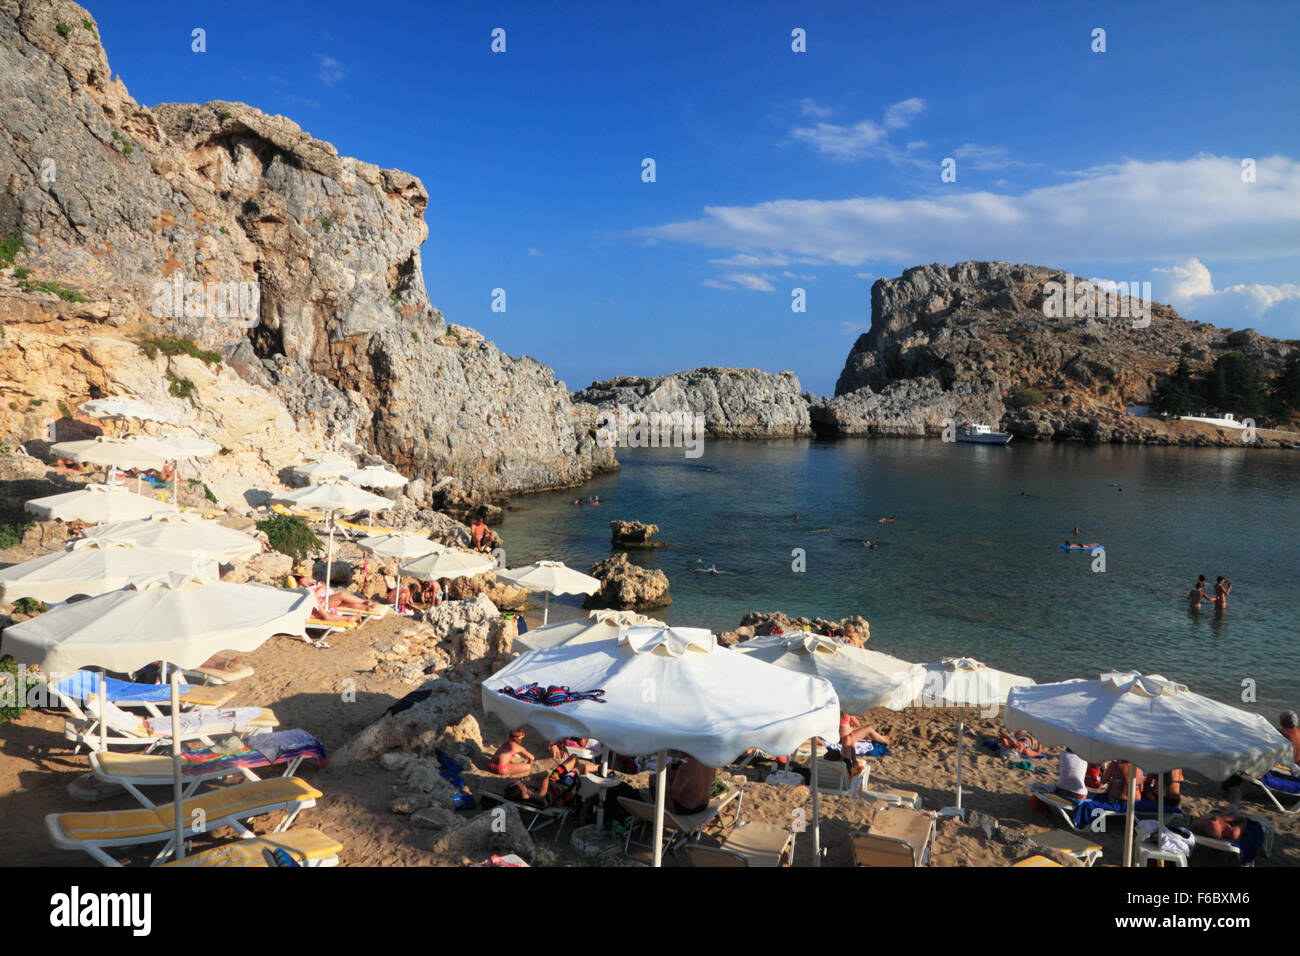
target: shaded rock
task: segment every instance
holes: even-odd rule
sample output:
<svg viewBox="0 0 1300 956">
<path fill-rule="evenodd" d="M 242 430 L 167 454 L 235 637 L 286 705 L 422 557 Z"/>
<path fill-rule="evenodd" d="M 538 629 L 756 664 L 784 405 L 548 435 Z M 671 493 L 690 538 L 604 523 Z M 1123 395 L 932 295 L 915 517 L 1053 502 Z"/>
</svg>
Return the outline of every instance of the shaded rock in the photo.
<svg viewBox="0 0 1300 956">
<path fill-rule="evenodd" d="M 672 601 L 668 592 L 669 582 L 662 570 L 644 568 L 632 564 L 626 554 L 620 553 L 593 565 L 588 573 L 601 581 L 601 589 L 584 601 L 583 608 L 612 608 L 642 610 L 670 605 Z"/>
<path fill-rule="evenodd" d="M 441 836 L 427 848 L 442 862 L 460 862 L 463 858 L 478 862 L 495 854 L 503 855 L 514 853 L 529 863 L 536 857 L 536 846 L 514 807 L 493 807 L 462 823 Z"/>
<path fill-rule="evenodd" d="M 445 587 L 445 595 L 448 600 L 461 600 L 472 599 L 484 594 L 499 610 L 523 610 L 529 605 L 529 592 L 525 589 L 511 585 L 500 579 L 494 571 L 470 577 L 461 577 L 448 581 Z"/>
<path fill-rule="evenodd" d="M 232 583 L 258 583 L 282 588 L 293 567 L 293 561 L 289 556 L 275 551 L 268 551 L 253 556 L 247 561 L 236 565 L 222 576 L 222 580 Z"/>
<path fill-rule="evenodd" d="M 459 723 L 472 708 L 471 693 L 468 685 L 438 678 L 420 689 L 429 691 L 427 696 L 398 713 L 386 714 L 363 730 L 331 755 L 330 766 L 344 766 L 389 750 L 400 750 L 415 753 L 425 752 L 430 744 L 438 739 L 449 725 Z"/>
<path fill-rule="evenodd" d="M 660 530 L 658 525 L 643 523 L 639 521 L 626 521 L 614 520 L 610 522 L 612 546 L 616 548 L 643 549 L 664 547 L 665 542 L 659 541 L 651 541 L 650 538 Z"/>
</svg>

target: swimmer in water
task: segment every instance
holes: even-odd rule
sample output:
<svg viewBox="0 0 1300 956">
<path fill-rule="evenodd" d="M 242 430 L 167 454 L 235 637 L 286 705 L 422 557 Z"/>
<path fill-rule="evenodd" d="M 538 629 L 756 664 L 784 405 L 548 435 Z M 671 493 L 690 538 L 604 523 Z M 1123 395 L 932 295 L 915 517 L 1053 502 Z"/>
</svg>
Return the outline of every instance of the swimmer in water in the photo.
<svg viewBox="0 0 1300 956">
<path fill-rule="evenodd" d="M 862 543 L 864 547 L 871 549 L 877 548 L 877 541 L 863 541 Z"/>
<path fill-rule="evenodd" d="M 1080 530 L 1076 525 L 1073 529 L 1073 533 L 1076 537 L 1080 534 Z"/>
<path fill-rule="evenodd" d="M 693 572 L 704 573 L 710 573 L 716 575 L 721 573 L 716 567 L 715 565 L 711 565 L 705 568 L 695 568 L 689 569 Z"/>
<path fill-rule="evenodd" d="M 879 519 L 877 523 L 892 523 L 895 521 L 895 517 L 893 515 L 887 516 L 889 517 Z"/>
</svg>

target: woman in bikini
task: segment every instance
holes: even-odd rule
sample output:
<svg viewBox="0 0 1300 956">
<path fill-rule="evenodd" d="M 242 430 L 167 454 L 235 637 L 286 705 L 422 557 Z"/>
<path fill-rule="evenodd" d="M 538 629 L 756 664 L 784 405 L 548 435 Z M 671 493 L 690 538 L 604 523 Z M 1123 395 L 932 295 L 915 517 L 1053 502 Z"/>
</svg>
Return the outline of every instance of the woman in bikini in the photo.
<svg viewBox="0 0 1300 956">
<path fill-rule="evenodd" d="M 527 775 L 532 772 L 535 757 L 521 745 L 526 733 L 521 728 L 511 731 L 507 741 L 494 754 L 488 766 L 489 771 L 505 776 Z"/>
<path fill-rule="evenodd" d="M 1010 758 L 1019 757 L 1037 758 L 1044 756 L 1035 737 L 1026 730 L 1018 730 L 1014 736 L 1004 732 L 999 735 L 999 741 L 1003 749 L 1002 754 Z"/>
<path fill-rule="evenodd" d="M 841 712 L 839 729 L 840 733 L 841 758 L 849 767 L 851 777 L 856 776 L 863 771 L 865 764 L 856 754 L 856 743 L 861 740 L 868 740 L 889 746 L 891 742 L 889 737 L 878 732 L 874 727 L 863 723 L 851 715 Z"/>
<path fill-rule="evenodd" d="M 1184 779 L 1181 769 L 1173 769 L 1168 773 L 1164 791 L 1164 806 L 1169 807 L 1178 807 L 1181 802 L 1181 785 Z M 1147 775 L 1141 791 L 1141 800 L 1155 803 L 1157 799 L 1157 792 L 1159 780 L 1159 776 Z"/>
</svg>

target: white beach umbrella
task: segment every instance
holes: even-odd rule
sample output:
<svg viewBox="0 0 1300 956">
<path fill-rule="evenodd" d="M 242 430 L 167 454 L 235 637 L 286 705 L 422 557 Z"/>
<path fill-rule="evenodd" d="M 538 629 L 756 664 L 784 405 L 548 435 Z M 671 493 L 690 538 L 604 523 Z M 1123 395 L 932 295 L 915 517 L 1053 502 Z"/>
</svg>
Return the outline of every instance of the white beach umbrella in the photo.
<svg viewBox="0 0 1300 956">
<path fill-rule="evenodd" d="M 569 568 L 559 561 L 540 561 L 531 565 L 499 572 L 498 577 L 510 583 L 530 591 L 542 591 L 546 593 L 544 613 L 544 624 L 549 620 L 549 595 L 554 594 L 592 594 L 601 589 L 601 582 L 596 578 Z"/>
<path fill-rule="evenodd" d="M 346 473 L 357 469 L 356 462 L 350 458 L 345 457 L 336 453 L 330 452 L 316 459 L 305 462 L 295 466 L 291 469 L 292 473 L 301 478 L 315 482 L 326 480 L 335 479 Z"/>
<path fill-rule="evenodd" d="M 140 400 L 124 396 L 114 396 L 101 399 L 94 399 L 81 404 L 78 412 L 97 419 L 122 421 L 129 420 L 165 422 L 174 422 L 174 417 L 158 410 Z"/>
<path fill-rule="evenodd" d="M 80 440 L 57 443 L 51 446 L 51 452 L 55 457 L 106 468 L 157 470 L 165 467 L 170 460 L 157 449 L 124 439 L 101 436 L 92 439 Z"/>
<path fill-rule="evenodd" d="M 1031 686 L 1036 683 L 1030 678 L 1005 672 L 989 667 L 977 660 L 965 657 L 953 657 L 924 665 L 924 683 L 922 692 L 916 702 L 918 706 L 937 707 L 975 708 L 991 714 L 1006 703 L 1008 694 L 1016 687 Z M 962 806 L 962 781 L 961 776 L 964 739 L 964 719 L 959 717 L 957 734 L 956 806 L 940 811 L 947 815 L 965 816 Z"/>
<path fill-rule="evenodd" d="M 118 544 L 102 544 L 93 540 L 79 539 L 64 550 L 41 556 L 0 570 L 0 603 L 9 603 L 27 596 L 47 603 L 60 602 L 76 594 L 94 596 L 155 579 L 161 574 L 194 574 L 206 582 L 218 579 L 217 563 L 196 565 L 195 559 L 189 554 Z"/>
<path fill-rule="evenodd" d="M 322 509 L 328 512 L 329 522 L 329 543 L 327 553 L 327 568 L 324 609 L 328 609 L 332 571 L 332 562 L 334 547 L 335 514 L 340 511 L 347 513 L 362 511 L 370 512 L 386 510 L 395 504 L 391 500 L 345 483 L 333 482 L 313 485 L 277 494 L 271 500 L 275 502 L 293 504 L 300 507 Z"/>
<path fill-rule="evenodd" d="M 211 457 L 220 452 L 220 445 L 216 442 L 179 433 L 164 436 L 154 437 L 137 436 L 127 440 L 132 443 L 156 453 L 178 464 L 177 472 L 173 479 L 173 503 L 178 502 L 179 486 L 179 462 Z"/>
<path fill-rule="evenodd" d="M 143 518 L 153 515 L 178 513 L 173 505 L 134 493 L 122 485 L 102 485 L 90 484 L 79 490 L 27 501 L 24 506 L 25 510 L 45 520 L 82 521 L 90 524 Z"/>
<path fill-rule="evenodd" d="M 49 675 L 71 673 L 86 667 L 132 673 L 154 661 L 171 662 L 173 787 L 177 855 L 184 857 L 179 721 L 179 675 L 182 668 L 197 667 L 218 651 L 252 651 L 274 634 L 305 636 L 305 625 L 310 612 L 310 597 L 299 591 L 277 589 L 255 584 L 202 583 L 193 576 L 169 576 L 134 589 L 124 589 L 57 608 L 5 629 L 0 639 L 0 654 L 9 654 L 20 663 L 38 666 Z M 106 701 L 105 682 L 101 673 L 99 700 Z M 101 720 L 101 748 L 104 744 L 106 720 Z"/>
<path fill-rule="evenodd" d="M 629 611 L 607 609 L 592 611 L 588 618 L 577 618 L 551 625 L 545 625 L 526 632 L 515 639 L 514 646 L 526 651 L 538 650 L 575 643 L 589 643 L 595 641 L 616 639 L 621 628 L 634 626 L 647 627 L 666 627 L 665 622 Z"/>
<path fill-rule="evenodd" d="M 1145 772 L 1162 774 L 1177 768 L 1193 771 L 1211 780 L 1220 782 L 1239 772 L 1258 776 L 1280 763 L 1290 763 L 1293 746 L 1264 718 L 1192 692 L 1185 686 L 1158 675 L 1143 675 L 1134 670 L 1103 673 L 1098 680 L 1074 680 L 1014 689 L 1007 703 L 1005 718 L 1035 734 L 1045 745 L 1066 746 L 1089 764 L 1113 759 L 1125 761 Z M 1137 775 L 1130 772 L 1124 865 L 1131 865 Z"/>
<path fill-rule="evenodd" d="M 427 580 L 432 580 L 463 577 L 471 577 L 494 569 L 495 563 L 491 556 L 481 553 L 445 547 L 434 542 L 430 542 L 434 549 L 423 555 L 399 565 L 399 574 Z"/>
<path fill-rule="evenodd" d="M 175 552 L 227 563 L 246 560 L 261 552 L 262 544 L 257 538 L 202 518 L 179 513 L 164 513 L 145 518 L 102 524 L 86 530 L 83 535 L 84 539 L 105 544 L 121 543 L 161 551 Z"/>
<path fill-rule="evenodd" d="M 924 674 L 922 667 L 876 651 L 859 648 L 826 636 L 805 632 L 760 636 L 736 644 L 732 649 L 740 653 L 796 673 L 824 678 L 832 684 L 844 713 L 860 714 L 877 707 L 899 710 L 909 705 L 921 691 Z M 813 833 L 815 866 L 820 864 L 819 791 L 816 772 L 817 744 L 814 738 L 812 754 Z"/>
<path fill-rule="evenodd" d="M 391 489 L 405 486 L 410 480 L 400 474 L 380 466 L 368 466 L 363 468 L 344 472 L 340 476 L 344 481 L 363 487 L 386 489 Z"/>
<path fill-rule="evenodd" d="M 423 556 L 434 552 L 442 547 L 439 543 L 433 541 L 427 537 L 409 532 L 392 532 L 368 537 L 356 542 L 362 550 L 382 558 L 392 558 L 400 561 Z M 396 594 L 400 596 L 401 590 L 401 571 L 399 566 Z"/>
<path fill-rule="evenodd" d="M 573 737 L 596 737 L 609 750 L 628 755 L 659 754 L 654 860 L 658 867 L 661 854 L 668 750 L 682 751 L 710 768 L 724 766 L 746 750 L 755 747 L 777 753 L 790 752 L 809 737 L 833 735 L 838 723 L 839 703 L 832 686 L 824 679 L 793 674 L 718 646 L 714 634 L 701 628 L 635 627 L 622 629 L 616 640 L 570 644 L 527 653 L 483 682 L 483 708 L 510 727 L 533 726 L 547 741 Z M 516 690 L 531 683 L 566 686 L 575 692 L 603 691 L 600 700 L 580 699 L 554 706 L 531 703 L 500 692 L 507 687 Z"/>
</svg>

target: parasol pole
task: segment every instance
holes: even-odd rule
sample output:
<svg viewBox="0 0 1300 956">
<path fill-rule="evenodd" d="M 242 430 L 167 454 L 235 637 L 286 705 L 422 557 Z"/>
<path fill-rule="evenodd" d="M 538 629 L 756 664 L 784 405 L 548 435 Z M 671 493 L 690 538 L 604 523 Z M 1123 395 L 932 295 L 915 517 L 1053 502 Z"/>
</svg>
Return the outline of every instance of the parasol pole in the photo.
<svg viewBox="0 0 1300 956">
<path fill-rule="evenodd" d="M 667 764 L 667 750 L 662 750 L 658 752 L 656 773 L 657 784 L 653 856 L 653 866 L 658 869 L 662 864 L 662 842 L 665 814 L 665 803 L 667 780 L 666 776 Z"/>
<path fill-rule="evenodd" d="M 819 789 L 817 767 L 819 737 L 813 736 L 812 741 L 811 757 L 812 797 L 814 820 L 813 826 L 814 867 L 820 867 L 821 863 L 819 803 Z"/>
<path fill-rule="evenodd" d="M 184 827 L 184 813 L 182 803 L 182 788 L 180 726 L 179 716 L 180 710 L 179 690 L 180 668 L 172 665 L 170 672 L 172 740 L 173 792 L 175 839 L 175 857 L 182 860 L 185 856 Z"/>
</svg>

